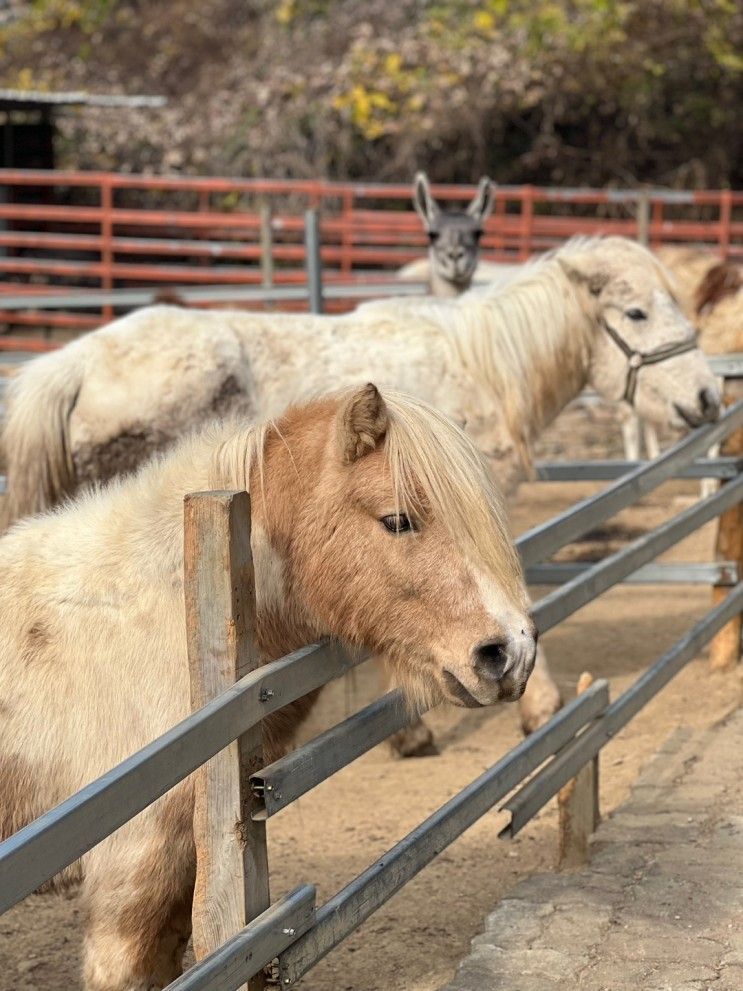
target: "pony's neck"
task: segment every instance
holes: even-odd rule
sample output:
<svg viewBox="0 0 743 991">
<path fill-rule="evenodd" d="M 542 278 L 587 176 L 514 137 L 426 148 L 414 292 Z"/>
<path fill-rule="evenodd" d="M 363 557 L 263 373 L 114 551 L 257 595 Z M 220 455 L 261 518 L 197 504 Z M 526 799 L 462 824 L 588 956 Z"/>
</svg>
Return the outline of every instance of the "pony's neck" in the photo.
<svg viewBox="0 0 743 991">
<path fill-rule="evenodd" d="M 587 381 L 595 322 L 580 291 L 570 280 L 557 260 L 550 258 L 533 263 L 504 288 L 500 285 L 484 292 L 474 292 L 462 300 L 462 327 L 453 328 L 452 342 L 466 368 L 500 399 L 507 430 L 522 453 L 528 452 L 531 442 L 584 387 Z"/>
</svg>

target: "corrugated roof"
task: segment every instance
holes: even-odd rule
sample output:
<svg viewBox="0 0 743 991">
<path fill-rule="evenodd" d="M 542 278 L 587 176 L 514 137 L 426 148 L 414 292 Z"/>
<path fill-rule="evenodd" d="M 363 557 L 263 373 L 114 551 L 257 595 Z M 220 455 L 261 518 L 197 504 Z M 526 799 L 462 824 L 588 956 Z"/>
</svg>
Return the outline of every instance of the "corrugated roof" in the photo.
<svg viewBox="0 0 743 991">
<path fill-rule="evenodd" d="M 94 94 L 80 91 L 64 92 L 51 92 L 9 89 L 0 89 L 0 109 L 20 109 L 32 107 L 68 106 L 84 106 L 142 108 L 160 108 L 168 102 L 164 96 L 137 95 L 116 95 Z"/>
</svg>

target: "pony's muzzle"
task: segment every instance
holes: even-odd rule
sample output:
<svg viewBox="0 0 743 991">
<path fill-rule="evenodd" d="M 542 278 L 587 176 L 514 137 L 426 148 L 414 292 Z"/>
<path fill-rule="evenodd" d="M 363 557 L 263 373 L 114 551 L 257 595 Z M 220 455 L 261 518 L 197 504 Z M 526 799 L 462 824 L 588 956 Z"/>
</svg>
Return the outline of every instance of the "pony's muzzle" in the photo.
<svg viewBox="0 0 743 991">
<path fill-rule="evenodd" d="M 471 667 L 476 677 L 479 689 L 475 694 L 482 701 L 485 696 L 491 701 L 502 700 L 513 700 L 520 697 L 535 663 L 537 636 L 535 628 L 532 624 L 522 629 L 519 636 L 510 636 L 502 635 L 482 641 L 473 647 L 470 658 Z"/>
</svg>

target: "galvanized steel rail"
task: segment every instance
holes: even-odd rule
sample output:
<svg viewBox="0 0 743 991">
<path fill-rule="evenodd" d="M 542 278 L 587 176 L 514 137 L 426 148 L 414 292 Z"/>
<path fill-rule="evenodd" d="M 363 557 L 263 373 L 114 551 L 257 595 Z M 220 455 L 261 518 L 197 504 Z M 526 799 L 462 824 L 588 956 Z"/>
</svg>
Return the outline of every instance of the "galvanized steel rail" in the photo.
<svg viewBox="0 0 743 991">
<path fill-rule="evenodd" d="M 673 477 L 679 471 L 743 423 L 743 399 L 727 409 L 718 422 L 696 429 L 672 448 L 653 461 L 643 464 L 618 480 L 598 495 L 583 500 L 549 521 L 531 529 L 516 541 L 524 565 L 528 566 L 544 559 L 566 544 L 574 540 L 598 524 L 603 522 Z"/>
<path fill-rule="evenodd" d="M 743 609 L 743 582 L 739 582 L 720 605 L 711 611 L 691 629 L 616 700 L 608 706 L 604 713 L 510 799 L 503 807 L 512 813 L 511 823 L 500 834 L 512 838 L 542 808 L 545 803 L 613 738 L 712 638 L 735 614 Z"/>
<path fill-rule="evenodd" d="M 366 658 L 362 654 L 352 655 L 334 643 L 307 646 L 246 676 L 227 691 L 101 777 L 0 844 L 0 914 L 76 860 L 267 715 L 336 678 Z"/>
</svg>

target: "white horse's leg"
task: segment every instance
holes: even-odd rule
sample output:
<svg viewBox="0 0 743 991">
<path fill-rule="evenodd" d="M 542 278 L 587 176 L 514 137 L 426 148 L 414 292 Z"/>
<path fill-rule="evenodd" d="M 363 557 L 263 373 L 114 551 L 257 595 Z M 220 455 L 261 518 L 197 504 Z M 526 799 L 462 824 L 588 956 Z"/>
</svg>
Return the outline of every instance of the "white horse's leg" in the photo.
<svg viewBox="0 0 743 991">
<path fill-rule="evenodd" d="M 657 432 L 654 426 L 646 421 L 642 421 L 642 430 L 646 453 L 648 458 L 653 460 L 659 456 L 660 452 L 659 442 Z"/>
<path fill-rule="evenodd" d="M 622 410 L 620 414 L 621 418 L 621 427 L 625 457 L 628 460 L 634 461 L 639 460 L 640 454 L 640 423 L 639 419 L 634 412 Z"/>
<path fill-rule="evenodd" d="M 701 481 L 700 488 L 700 498 L 706 498 L 714 494 L 717 490 L 719 485 L 719 480 L 712 478 L 706 478 Z M 717 443 L 708 450 L 707 455 L 710 458 L 717 458 L 720 454 L 720 443 Z"/>
<path fill-rule="evenodd" d="M 549 720 L 562 707 L 562 700 L 560 692 L 549 671 L 543 649 L 538 645 L 535 665 L 527 683 L 525 691 L 519 703 L 522 727 L 525 734 L 533 732 Z"/>
<path fill-rule="evenodd" d="M 159 804 L 159 812 L 130 827 L 124 827 L 125 835 L 112 837 L 93 852 L 86 869 L 83 893 L 90 911 L 84 942 L 83 985 L 85 991 L 160 991 L 181 974 L 183 954 L 191 932 L 191 917 L 195 864 L 192 829 L 192 800 L 187 786 L 174 800 Z"/>
</svg>

